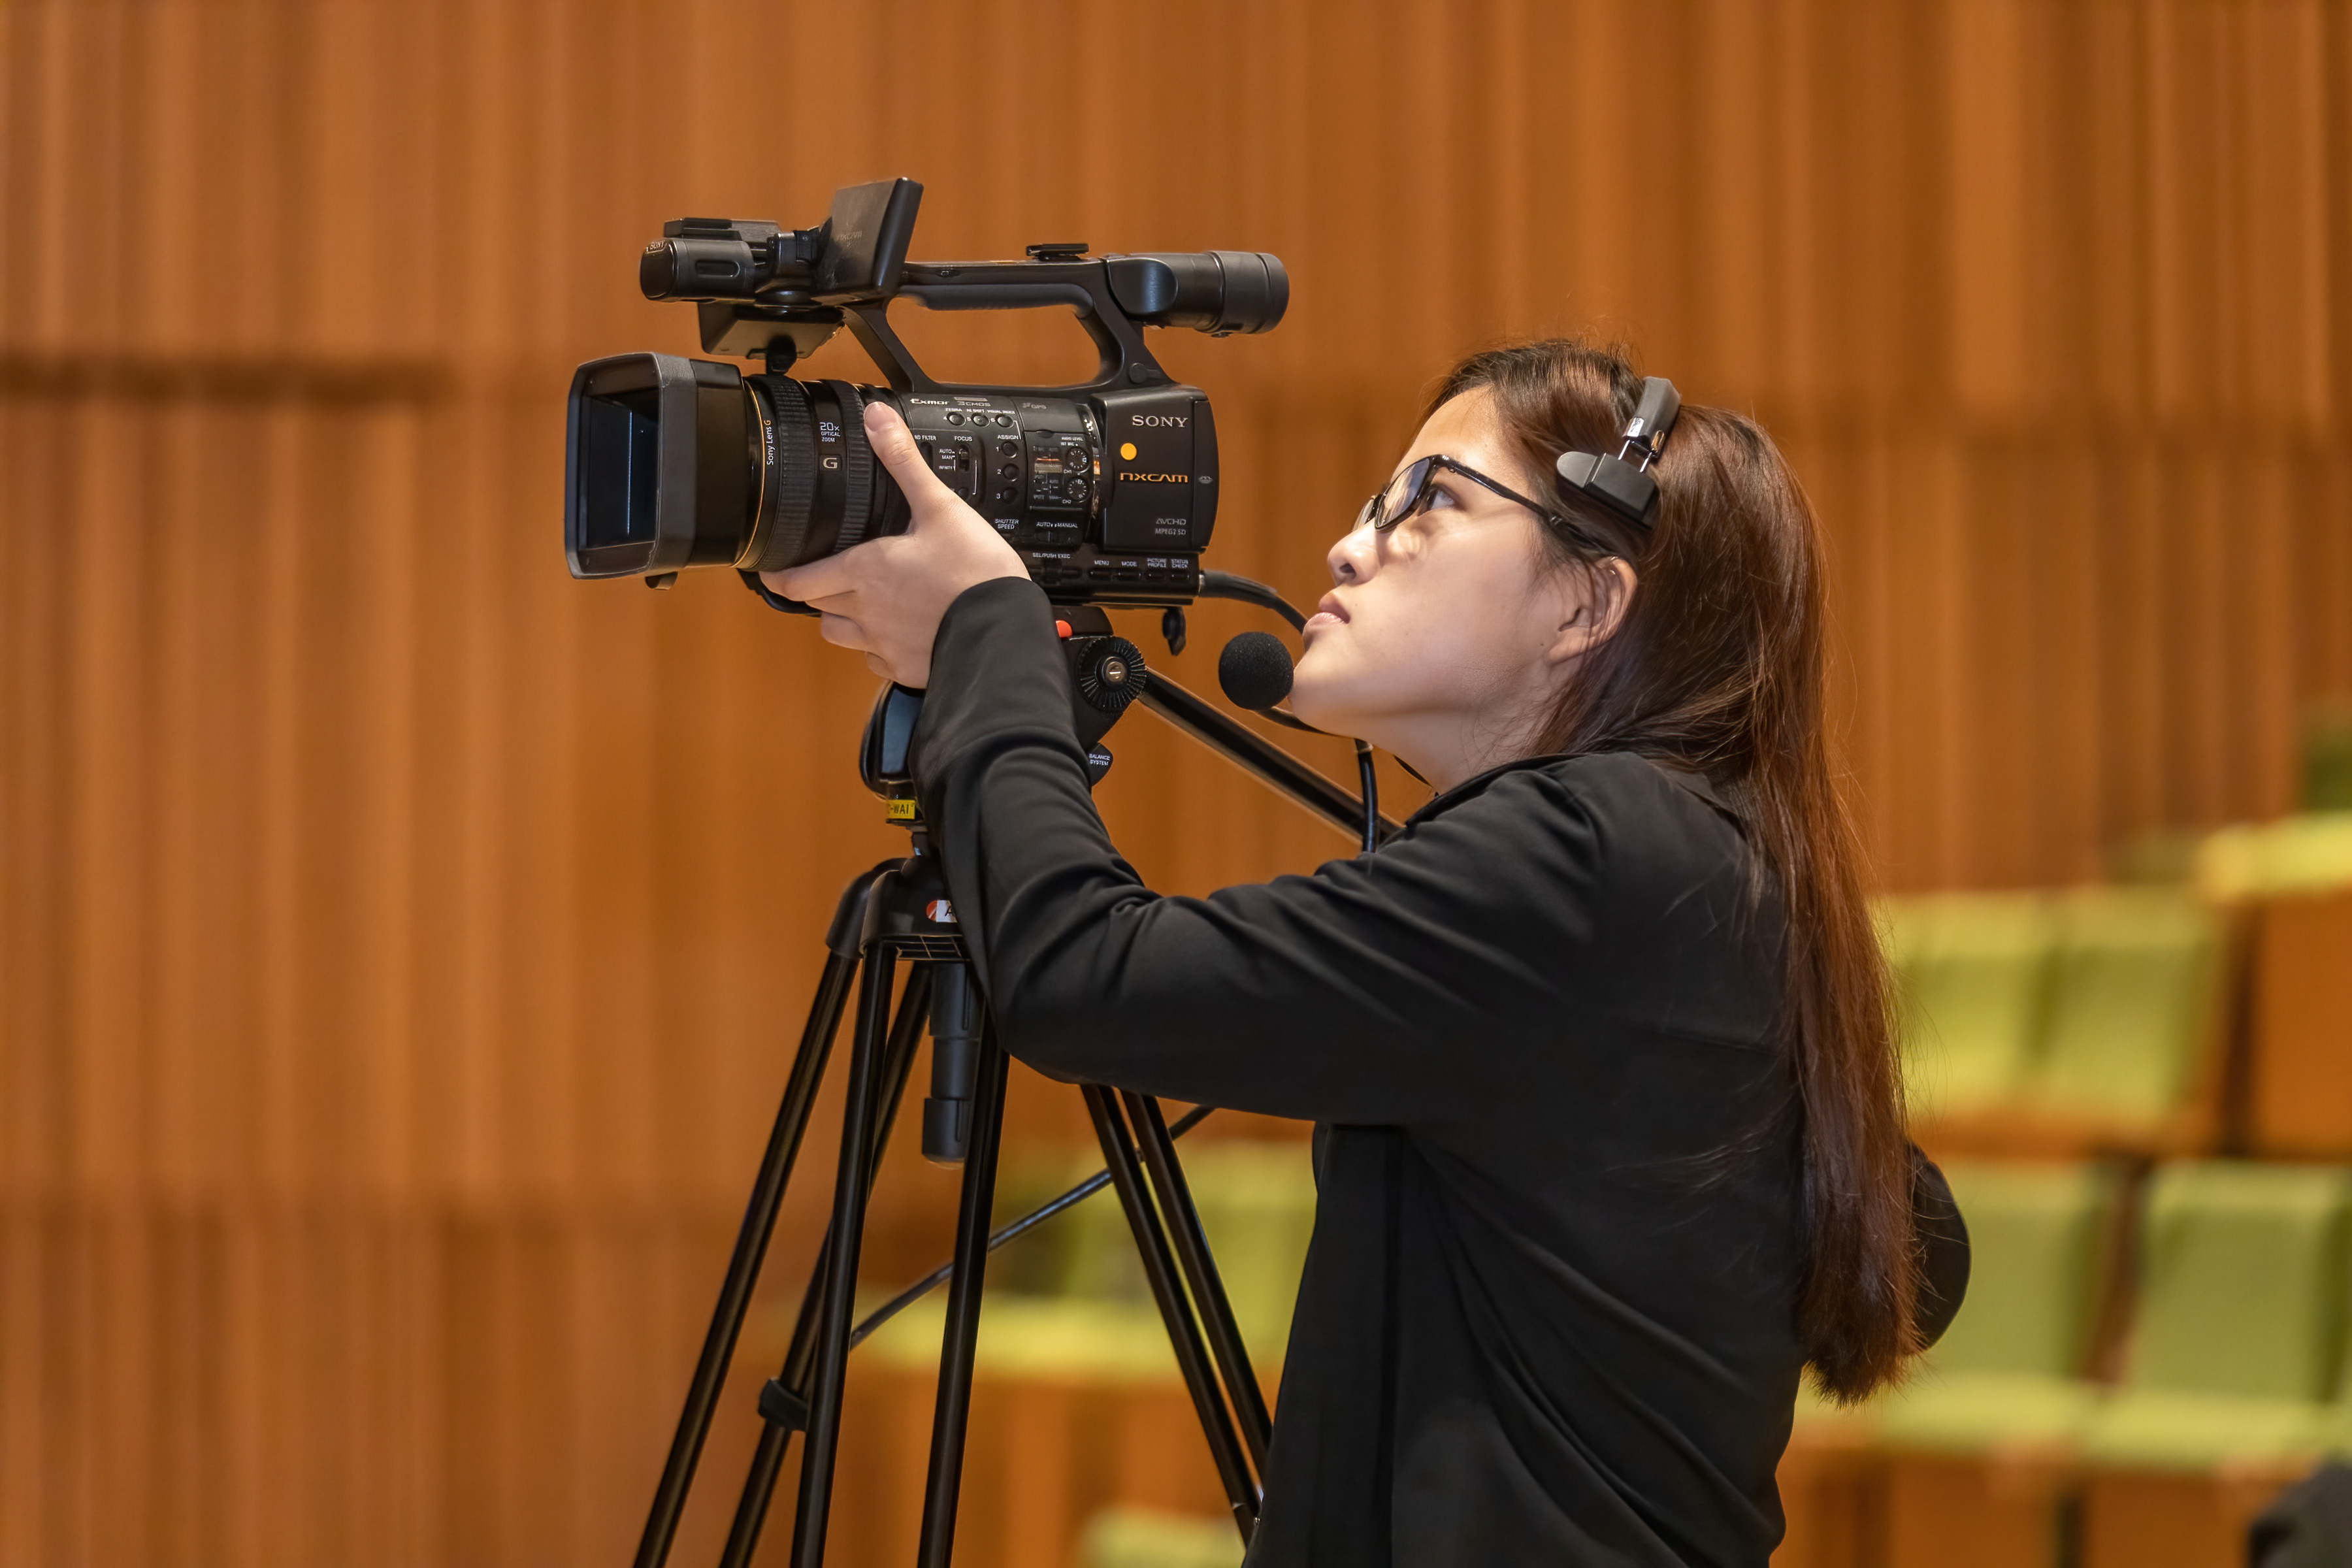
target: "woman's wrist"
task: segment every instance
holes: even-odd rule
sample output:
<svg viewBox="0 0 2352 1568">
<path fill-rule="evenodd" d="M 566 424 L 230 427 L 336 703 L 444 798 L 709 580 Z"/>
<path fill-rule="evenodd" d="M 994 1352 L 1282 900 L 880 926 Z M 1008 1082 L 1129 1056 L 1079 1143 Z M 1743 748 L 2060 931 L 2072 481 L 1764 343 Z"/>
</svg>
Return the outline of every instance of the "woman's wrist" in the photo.
<svg viewBox="0 0 2352 1568">
<path fill-rule="evenodd" d="M 1025 575 L 982 580 L 961 590 L 941 614 L 932 650 L 932 685 L 945 694 L 963 695 L 974 687 L 1030 683 L 1036 670 L 1048 668 L 1057 676 L 1063 673 L 1052 607 L 1043 590 Z"/>
</svg>

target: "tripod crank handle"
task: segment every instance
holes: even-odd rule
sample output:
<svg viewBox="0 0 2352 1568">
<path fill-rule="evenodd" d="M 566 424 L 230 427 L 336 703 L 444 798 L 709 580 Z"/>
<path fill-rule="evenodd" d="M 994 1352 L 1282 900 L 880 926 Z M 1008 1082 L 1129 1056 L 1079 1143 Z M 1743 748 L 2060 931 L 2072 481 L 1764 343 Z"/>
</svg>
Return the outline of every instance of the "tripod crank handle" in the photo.
<svg viewBox="0 0 2352 1568">
<path fill-rule="evenodd" d="M 1111 1179 L 1108 1170 L 1099 1171 L 1043 1205 L 991 1234 L 987 1249 L 992 1252 L 1107 1187 Z M 953 1264 L 944 1264 L 873 1311 L 853 1330 L 848 1342 L 854 1349 L 896 1316 L 951 1278 Z M 1215 1107 L 1197 1106 L 1170 1127 L 1171 1139 L 1180 1139 L 1214 1112 Z"/>
</svg>

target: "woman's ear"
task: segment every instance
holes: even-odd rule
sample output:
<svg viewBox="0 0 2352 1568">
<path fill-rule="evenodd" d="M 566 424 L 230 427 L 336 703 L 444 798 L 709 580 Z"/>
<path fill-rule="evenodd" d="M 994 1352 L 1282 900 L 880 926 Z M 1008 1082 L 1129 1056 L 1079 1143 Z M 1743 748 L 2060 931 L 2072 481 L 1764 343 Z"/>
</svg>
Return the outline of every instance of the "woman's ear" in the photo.
<svg viewBox="0 0 2352 1568">
<path fill-rule="evenodd" d="M 1633 567 L 1621 558 L 1611 557 L 1561 574 L 1562 594 L 1559 601 L 1562 616 L 1546 654 L 1547 662 L 1557 665 L 1571 662 L 1602 645 L 1621 628 L 1638 582 Z"/>
</svg>

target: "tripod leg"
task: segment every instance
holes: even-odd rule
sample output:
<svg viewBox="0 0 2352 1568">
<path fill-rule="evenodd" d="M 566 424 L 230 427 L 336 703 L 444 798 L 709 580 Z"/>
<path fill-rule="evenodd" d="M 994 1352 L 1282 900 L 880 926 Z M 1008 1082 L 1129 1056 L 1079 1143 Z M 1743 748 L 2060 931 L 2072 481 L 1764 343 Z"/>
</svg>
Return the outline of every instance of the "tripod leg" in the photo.
<svg viewBox="0 0 2352 1568">
<path fill-rule="evenodd" d="M 790 1176 L 858 961 L 836 948 L 828 956 L 752 1190 L 635 1561 L 636 1568 L 661 1568 L 667 1557 Z M 845 907 L 855 898 L 862 909 L 862 888 L 871 874 L 845 895 Z"/>
<path fill-rule="evenodd" d="M 1217 1384 L 1191 1306 L 1184 1296 L 1168 1239 L 1144 1184 L 1141 1166 L 1113 1089 L 1087 1084 L 1082 1089 L 1117 1190 L 1135 1238 L 1146 1275 L 1245 1544 L 1255 1532 L 1259 1500 L 1238 1435 Z"/>
<path fill-rule="evenodd" d="M 947 1568 L 952 1552 L 1003 1110 L 1008 1069 L 1005 1055 L 984 1022 L 977 1046 L 977 1072 L 959 1215 L 954 1270 L 947 1308 L 924 1511 L 918 1559 L 920 1568 Z"/>
<path fill-rule="evenodd" d="M 801 1472 L 792 1561 L 795 1568 L 822 1568 L 854 1310 L 854 1294 L 867 1200 L 867 1156 L 878 1109 L 877 1079 L 889 1023 L 895 955 L 886 946 L 871 949 L 861 977 L 856 1029 L 849 1072 L 818 1335 L 811 1373 L 808 1437 Z"/>
<path fill-rule="evenodd" d="M 1120 1097 L 1136 1132 L 1143 1161 L 1150 1174 L 1171 1239 L 1255 1467 L 1264 1475 L 1271 1433 L 1271 1417 L 1209 1246 L 1158 1100 L 1150 1097 L 1121 1090 Z"/>
<path fill-rule="evenodd" d="M 719 1568 L 750 1568 L 793 1432 L 803 1427 L 770 1416 L 762 1425 L 721 1556 Z M 885 1094 L 864 1170 L 869 1192 L 896 1119 L 920 1038 L 929 997 L 930 978 L 925 967 L 914 967 L 898 1005 L 882 1071 Z M 812 1268 L 779 1376 L 762 1394 L 763 1416 L 773 1394 L 800 1403 L 803 1425 L 819 1316 L 833 1246 L 829 1226 Z"/>
</svg>

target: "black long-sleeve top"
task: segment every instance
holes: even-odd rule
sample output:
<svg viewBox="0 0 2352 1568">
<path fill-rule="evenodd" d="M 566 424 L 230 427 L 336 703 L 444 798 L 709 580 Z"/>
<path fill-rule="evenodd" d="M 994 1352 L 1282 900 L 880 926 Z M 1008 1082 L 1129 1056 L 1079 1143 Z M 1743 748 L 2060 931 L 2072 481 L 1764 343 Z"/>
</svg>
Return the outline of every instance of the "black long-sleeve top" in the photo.
<svg viewBox="0 0 2352 1568">
<path fill-rule="evenodd" d="M 1202 899 L 1153 895 L 1111 846 L 1090 796 L 1048 601 L 1029 582 L 1002 579 L 959 596 L 940 627 L 913 756 L 919 793 L 1005 1045 L 1048 1075 L 1321 1122 L 1318 1209 L 1280 1386 L 1255 1565 L 1764 1564 L 1782 1529 L 1773 1471 L 1788 1437 L 1802 1357 L 1793 1321 L 1801 1258 L 1799 1121 L 1782 1032 L 1781 914 L 1769 888 L 1759 893 L 1738 819 L 1705 780 L 1624 753 L 1531 759 L 1490 772 L 1440 795 L 1377 852 Z"/>
</svg>

